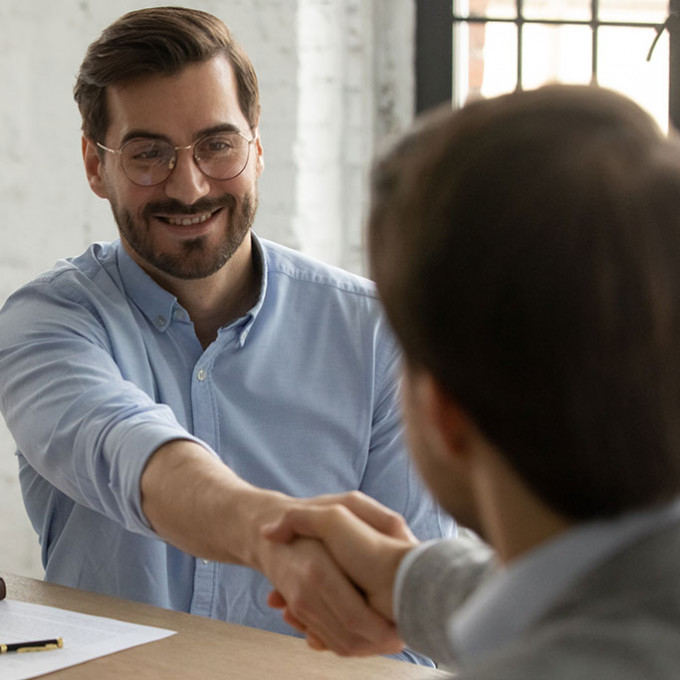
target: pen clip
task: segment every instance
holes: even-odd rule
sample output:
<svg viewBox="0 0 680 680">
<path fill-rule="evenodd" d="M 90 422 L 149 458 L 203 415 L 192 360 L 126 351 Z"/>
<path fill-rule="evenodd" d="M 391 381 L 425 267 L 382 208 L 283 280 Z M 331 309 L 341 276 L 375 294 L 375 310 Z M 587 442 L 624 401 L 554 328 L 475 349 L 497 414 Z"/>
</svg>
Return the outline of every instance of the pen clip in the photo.
<svg viewBox="0 0 680 680">
<path fill-rule="evenodd" d="M 36 652 L 52 650 L 59 649 L 60 645 L 52 643 L 43 646 L 29 647 L 22 647 L 15 650 L 18 653 Z"/>
</svg>

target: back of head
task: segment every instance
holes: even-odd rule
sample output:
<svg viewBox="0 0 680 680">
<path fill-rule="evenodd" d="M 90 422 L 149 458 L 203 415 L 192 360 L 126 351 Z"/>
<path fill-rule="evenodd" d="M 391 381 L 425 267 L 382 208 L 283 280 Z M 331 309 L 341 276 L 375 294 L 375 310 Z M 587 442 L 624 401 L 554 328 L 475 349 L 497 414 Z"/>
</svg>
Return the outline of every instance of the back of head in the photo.
<svg viewBox="0 0 680 680">
<path fill-rule="evenodd" d="M 209 60 L 223 54 L 232 65 L 236 78 L 240 107 L 251 128 L 257 127 L 259 119 L 259 96 L 256 74 L 248 56 L 233 39 L 228 28 L 219 18 L 202 11 L 179 7 L 157 7 L 133 11 L 123 16 L 104 30 L 99 38 L 90 45 L 80 69 L 73 93 L 82 115 L 84 136 L 103 143 L 108 125 L 106 90 L 108 86 L 152 74 L 171 75 L 177 73 L 190 64 Z"/>
<path fill-rule="evenodd" d="M 427 369 L 472 418 L 528 485 L 554 509 L 575 520 L 611 515 L 668 499 L 680 491 L 680 149 L 676 141 L 666 139 L 646 113 L 630 101 L 611 92 L 585 87 L 552 86 L 471 104 L 459 112 L 437 111 L 398 144 L 376 168 L 370 231 L 371 266 L 388 314 L 412 365 Z"/>
</svg>

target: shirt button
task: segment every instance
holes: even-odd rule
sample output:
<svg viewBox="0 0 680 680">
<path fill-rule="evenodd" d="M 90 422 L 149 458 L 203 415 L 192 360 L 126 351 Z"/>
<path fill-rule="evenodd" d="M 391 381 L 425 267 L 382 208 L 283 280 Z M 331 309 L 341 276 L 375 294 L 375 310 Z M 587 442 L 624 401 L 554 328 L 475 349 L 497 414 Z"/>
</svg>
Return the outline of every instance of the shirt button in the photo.
<svg viewBox="0 0 680 680">
<path fill-rule="evenodd" d="M 200 369 L 197 373 L 196 377 L 198 381 L 202 382 L 206 379 L 207 375 L 207 373 L 204 369 Z"/>
<path fill-rule="evenodd" d="M 201 560 L 204 565 L 205 565 L 209 564 L 209 560 L 205 559 L 203 559 Z"/>
<path fill-rule="evenodd" d="M 185 312 L 181 309 L 175 309 L 173 313 L 173 318 L 177 321 L 181 321 L 185 320 Z"/>
<path fill-rule="evenodd" d="M 154 322 L 156 326 L 160 328 L 165 326 L 166 324 L 166 320 L 164 316 L 160 315 L 155 318 Z"/>
</svg>

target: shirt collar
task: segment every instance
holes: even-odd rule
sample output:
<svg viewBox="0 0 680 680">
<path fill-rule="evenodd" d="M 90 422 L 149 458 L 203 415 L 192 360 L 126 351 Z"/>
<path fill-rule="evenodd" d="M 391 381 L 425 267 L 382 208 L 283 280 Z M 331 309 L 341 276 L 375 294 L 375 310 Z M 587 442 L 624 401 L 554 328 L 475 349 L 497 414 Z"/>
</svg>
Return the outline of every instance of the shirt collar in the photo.
<svg viewBox="0 0 680 680">
<path fill-rule="evenodd" d="M 176 314 L 184 315 L 185 320 L 189 320 L 188 314 L 173 295 L 153 280 L 132 258 L 118 239 L 115 243 L 118 266 L 125 291 L 128 296 L 149 320 L 158 331 L 164 332 Z M 258 269 L 261 279 L 260 292 L 257 302 L 242 318 L 234 322 L 242 324 L 238 340 L 240 347 L 244 345 L 254 322 L 262 308 L 267 289 L 268 273 L 267 259 L 262 244 L 257 236 L 251 232 L 255 265 Z"/>
<path fill-rule="evenodd" d="M 149 320 L 152 325 L 159 331 L 165 331 L 172 318 L 173 311 L 180 306 L 175 296 L 170 293 L 155 282 L 132 258 L 118 239 L 115 243 L 117 254 L 118 267 L 126 294 Z"/>
<path fill-rule="evenodd" d="M 457 658 L 466 665 L 510 643 L 521 635 L 547 613 L 576 581 L 609 557 L 640 538 L 680 519 L 680 498 L 659 508 L 633 512 L 618 518 L 580 524 L 528 553 L 497 572 L 469 598 L 465 606 L 458 610 L 449 623 L 449 634 L 455 648 Z"/>
<path fill-rule="evenodd" d="M 251 329 L 263 306 L 266 294 L 268 289 L 269 273 L 268 264 L 263 245 L 255 233 L 251 231 L 254 264 L 260 277 L 260 292 L 257 302 L 245 316 L 243 326 L 239 336 L 239 346 L 243 347 L 247 339 Z"/>
</svg>

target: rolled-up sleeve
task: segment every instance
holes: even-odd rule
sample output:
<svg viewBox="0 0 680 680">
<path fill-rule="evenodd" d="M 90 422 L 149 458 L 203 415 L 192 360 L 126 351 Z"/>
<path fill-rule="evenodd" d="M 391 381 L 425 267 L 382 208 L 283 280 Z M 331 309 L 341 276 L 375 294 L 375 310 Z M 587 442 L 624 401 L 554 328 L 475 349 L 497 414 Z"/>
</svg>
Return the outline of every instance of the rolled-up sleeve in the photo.
<svg viewBox="0 0 680 680">
<path fill-rule="evenodd" d="M 21 453 L 36 472 L 72 499 L 116 521 L 132 532 L 155 537 L 141 510 L 140 479 L 148 458 L 163 444 L 174 439 L 189 439 L 208 447 L 180 426 L 169 407 L 155 402 L 148 394 L 123 376 L 114 358 L 115 349 L 111 339 L 111 331 L 97 311 L 97 304 L 69 281 L 58 274 L 36 280 L 11 296 L 0 313 L 0 409 Z"/>
</svg>

